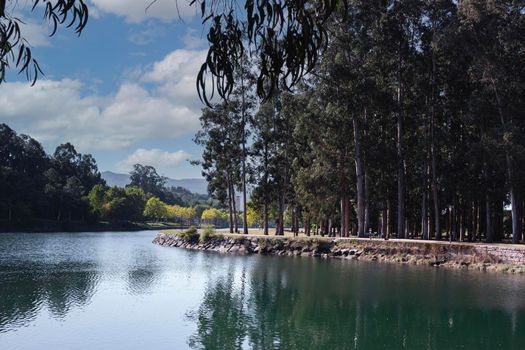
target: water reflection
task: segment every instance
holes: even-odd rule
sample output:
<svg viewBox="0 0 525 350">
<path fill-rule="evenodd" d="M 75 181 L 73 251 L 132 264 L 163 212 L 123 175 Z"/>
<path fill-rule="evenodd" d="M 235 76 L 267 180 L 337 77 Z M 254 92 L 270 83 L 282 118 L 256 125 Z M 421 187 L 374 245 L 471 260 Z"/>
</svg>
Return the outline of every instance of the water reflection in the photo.
<svg viewBox="0 0 525 350">
<path fill-rule="evenodd" d="M 197 330 L 195 334 L 189 338 L 189 345 L 194 348 L 216 349 L 218 345 L 222 349 L 237 349 L 241 348 L 248 328 L 249 320 L 246 302 L 246 285 L 245 278 L 241 278 L 241 284 L 236 286 L 235 275 L 233 266 L 229 266 L 227 276 L 218 278 L 215 282 L 207 287 L 204 296 L 202 304 L 196 312 L 190 312 L 187 317 L 197 324 Z"/>
<path fill-rule="evenodd" d="M 88 303 L 95 292 L 98 278 L 96 265 L 88 263 L 80 264 L 76 262 L 61 262 L 54 264 L 33 264 L 23 266 L 21 270 L 0 264 L 1 287 L 0 292 L 0 332 L 15 328 L 28 322 L 36 316 L 42 307 L 46 307 L 55 319 L 64 318 L 73 307 L 82 307 Z"/>
<path fill-rule="evenodd" d="M 189 313 L 189 319 L 197 324 L 197 331 L 189 338 L 188 345 L 196 349 L 453 349 L 524 349 L 525 333 L 517 331 L 525 327 L 525 303 L 523 292 L 523 277 L 499 278 L 495 275 L 444 271 L 427 269 L 421 270 L 395 266 L 379 266 L 372 264 L 354 264 L 350 262 L 328 262 L 311 259 L 266 258 L 260 256 L 246 274 L 250 276 L 249 280 L 236 279 L 235 265 L 229 266 L 226 275 L 209 281 L 203 302 L 198 309 Z"/>
<path fill-rule="evenodd" d="M 134 255 L 133 263 L 129 265 L 129 269 L 126 274 L 128 291 L 132 294 L 150 294 L 162 274 L 158 260 L 152 253 L 137 252 Z"/>
<path fill-rule="evenodd" d="M 240 257 L 161 247 L 151 244 L 152 232 L 114 233 L 0 235 L 0 344 L 2 349 L 161 349 L 411 349 L 525 349 L 525 276 L 512 276 L 338 261 L 325 261 L 316 259 L 254 256 Z"/>
</svg>

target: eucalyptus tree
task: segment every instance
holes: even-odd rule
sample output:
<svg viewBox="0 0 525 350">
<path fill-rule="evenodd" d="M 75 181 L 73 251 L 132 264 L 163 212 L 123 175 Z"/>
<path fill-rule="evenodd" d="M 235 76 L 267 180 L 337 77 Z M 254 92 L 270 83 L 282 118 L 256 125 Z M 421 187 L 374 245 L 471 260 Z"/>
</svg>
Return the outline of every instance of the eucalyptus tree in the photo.
<svg viewBox="0 0 525 350">
<path fill-rule="evenodd" d="M 512 238 L 514 243 L 518 243 L 521 235 L 519 216 L 519 207 L 517 175 L 521 170 L 517 161 L 523 151 L 523 135 L 524 105 L 523 92 L 525 91 L 524 76 L 525 71 L 522 63 L 525 59 L 525 45 L 523 39 L 525 32 L 525 17 L 524 13 L 525 5 L 523 1 L 512 1 L 490 2 L 475 0 L 468 0 L 460 3 L 461 28 L 464 34 L 466 44 L 472 52 L 472 63 L 471 74 L 478 87 L 487 97 L 493 107 L 493 117 L 498 123 L 499 142 L 504 151 L 507 185 L 512 213 Z"/>
<path fill-rule="evenodd" d="M 198 144 L 204 147 L 202 159 L 198 161 L 194 161 L 193 164 L 201 165 L 202 169 L 202 173 L 208 183 L 208 191 L 210 195 L 223 203 L 227 200 L 228 204 L 230 220 L 230 232 L 238 232 L 237 223 L 237 214 L 235 196 L 235 189 L 241 182 L 241 164 L 242 153 L 241 142 L 243 133 L 238 119 L 232 118 L 232 104 L 223 102 L 210 108 L 204 108 L 200 119 L 202 128 L 195 136 L 194 141 Z"/>
<path fill-rule="evenodd" d="M 248 128 L 252 120 L 255 106 L 254 85 L 254 78 L 250 61 L 245 58 L 240 61 L 236 67 L 236 72 L 235 76 L 236 80 L 233 91 L 226 101 L 230 108 L 230 117 L 233 123 L 238 124 L 240 128 L 241 164 L 241 189 L 243 196 L 243 233 L 248 235 L 247 212 L 247 172 L 248 174 L 247 163 L 248 153 L 247 146 L 250 136 L 250 132 Z"/>
<path fill-rule="evenodd" d="M 252 203 L 257 206 L 262 207 L 263 217 L 263 233 L 268 236 L 270 210 L 271 204 L 276 197 L 276 192 L 271 178 L 272 170 L 272 160 L 273 154 L 272 149 L 274 133 L 274 128 L 273 117 L 275 110 L 273 100 L 268 102 L 260 104 L 257 112 L 256 112 L 252 121 L 253 137 L 253 141 L 251 149 L 252 158 L 254 163 L 253 168 L 255 174 L 254 183 L 254 189 L 252 193 Z"/>
</svg>

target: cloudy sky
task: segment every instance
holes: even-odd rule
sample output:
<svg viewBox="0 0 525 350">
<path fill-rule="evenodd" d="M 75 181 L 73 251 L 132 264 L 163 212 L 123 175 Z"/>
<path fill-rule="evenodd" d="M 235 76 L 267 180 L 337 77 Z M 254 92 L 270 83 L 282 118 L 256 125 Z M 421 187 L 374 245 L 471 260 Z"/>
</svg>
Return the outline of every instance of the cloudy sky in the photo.
<svg viewBox="0 0 525 350">
<path fill-rule="evenodd" d="M 186 0 L 166 0 L 159 0 L 144 12 L 151 0 L 89 0 L 90 18 L 86 28 L 79 38 L 71 29 L 61 28 L 54 37 L 49 38 L 50 28 L 40 21 L 42 11 L 30 15 L 27 8 L 33 1 L 20 1 L 15 12 L 27 22 L 23 30 L 45 74 L 32 88 L 23 77 L 11 71 L 7 78 L 8 82 L 0 85 L 0 122 L 6 123 L 18 132 L 29 134 L 41 142 L 50 154 L 57 145 L 68 141 L 74 144 L 79 152 L 93 154 L 101 170 L 128 172 L 132 164 L 139 163 L 155 166 L 162 174 L 174 178 L 201 177 L 199 168 L 190 165 L 187 159 L 199 159 L 200 149 L 191 141 L 199 126 L 198 119 L 202 105 L 197 96 L 195 88 L 196 74 L 205 57 L 206 41 L 200 20 L 195 14 L 195 9 L 188 7 Z"/>
</svg>

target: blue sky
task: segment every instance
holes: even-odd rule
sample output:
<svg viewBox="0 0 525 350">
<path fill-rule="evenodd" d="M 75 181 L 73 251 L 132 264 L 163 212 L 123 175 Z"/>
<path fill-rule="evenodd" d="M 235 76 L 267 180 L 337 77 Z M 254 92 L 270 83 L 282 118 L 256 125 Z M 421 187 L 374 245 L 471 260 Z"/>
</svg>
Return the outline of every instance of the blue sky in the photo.
<svg viewBox="0 0 525 350">
<path fill-rule="evenodd" d="M 195 90 L 195 76 L 205 57 L 206 43 L 200 19 L 184 0 L 178 2 L 179 12 L 183 20 L 179 18 L 174 0 L 159 0 L 145 13 L 149 0 L 89 0 L 90 18 L 87 27 L 79 38 L 71 29 L 61 28 L 54 37 L 49 39 L 50 27 L 40 20 L 41 11 L 32 14 L 27 10 L 32 1 L 16 2 L 17 7 L 9 10 L 23 18 L 27 25 L 22 29 L 46 75 L 33 87 L 14 71 L 7 75 L 8 82 L 0 85 L 0 122 L 6 123 L 18 132 L 31 135 L 42 143 L 49 154 L 57 145 L 68 141 L 74 144 L 79 152 L 93 154 L 101 170 L 127 172 L 134 163 L 153 165 L 164 175 L 174 178 L 201 177 L 200 169 L 189 164 L 186 159 L 198 159 L 202 150 L 191 141 L 199 126 L 198 118 L 202 107 Z"/>
</svg>

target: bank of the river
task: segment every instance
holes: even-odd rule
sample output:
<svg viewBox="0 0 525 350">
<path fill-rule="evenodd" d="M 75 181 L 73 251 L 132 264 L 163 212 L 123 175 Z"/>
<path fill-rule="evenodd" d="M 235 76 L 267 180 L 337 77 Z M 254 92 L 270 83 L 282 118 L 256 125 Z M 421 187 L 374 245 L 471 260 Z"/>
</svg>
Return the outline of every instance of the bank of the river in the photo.
<svg viewBox="0 0 525 350">
<path fill-rule="evenodd" d="M 153 222 L 123 222 L 119 223 L 99 222 L 93 223 L 69 222 L 57 223 L 56 221 L 42 220 L 29 220 L 26 222 L 8 224 L 10 223 L 0 221 L 0 233 L 5 232 L 90 232 L 115 231 L 134 231 L 151 230 L 174 229 L 180 228 L 180 226 L 173 223 Z"/>
<path fill-rule="evenodd" d="M 506 272 L 511 273 L 525 273 L 525 246 L 502 244 L 491 244 L 425 241 L 393 239 L 387 241 L 379 239 L 339 238 L 315 237 L 302 237 L 296 238 L 290 237 L 229 235 L 216 235 L 202 242 L 197 235 L 186 237 L 180 235 L 175 231 L 161 231 L 152 242 L 158 245 L 224 253 L 306 256 L 396 263 L 447 267 L 451 268 Z"/>
</svg>

